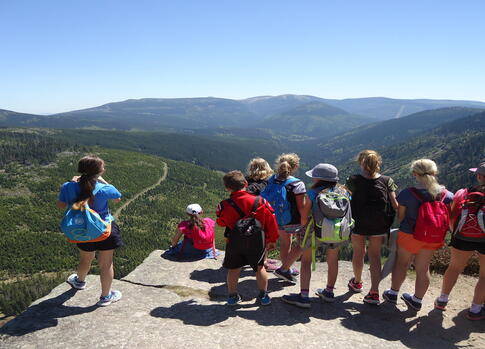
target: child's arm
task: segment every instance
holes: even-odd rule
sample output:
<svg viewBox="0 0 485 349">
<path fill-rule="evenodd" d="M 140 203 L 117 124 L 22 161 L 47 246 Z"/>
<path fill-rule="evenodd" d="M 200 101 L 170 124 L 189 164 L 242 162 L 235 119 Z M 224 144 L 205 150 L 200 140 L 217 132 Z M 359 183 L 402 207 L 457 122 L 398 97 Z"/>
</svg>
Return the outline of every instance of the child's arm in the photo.
<svg viewBox="0 0 485 349">
<path fill-rule="evenodd" d="M 306 225 L 308 221 L 308 217 L 311 209 L 311 205 L 310 201 L 307 196 L 305 192 L 304 194 L 296 195 L 295 197 L 298 210 L 300 214 L 301 219 L 300 222 L 301 225 Z"/>
<path fill-rule="evenodd" d="M 171 248 L 174 248 L 177 244 L 180 238 L 183 234 L 179 229 L 178 229 L 174 236 L 173 236 L 171 244 Z"/>
<path fill-rule="evenodd" d="M 227 225 L 224 218 L 224 207 L 223 202 L 220 202 L 216 210 L 216 217 L 217 215 L 216 221 L 217 225 L 221 226 L 222 227 L 226 227 Z"/>
</svg>

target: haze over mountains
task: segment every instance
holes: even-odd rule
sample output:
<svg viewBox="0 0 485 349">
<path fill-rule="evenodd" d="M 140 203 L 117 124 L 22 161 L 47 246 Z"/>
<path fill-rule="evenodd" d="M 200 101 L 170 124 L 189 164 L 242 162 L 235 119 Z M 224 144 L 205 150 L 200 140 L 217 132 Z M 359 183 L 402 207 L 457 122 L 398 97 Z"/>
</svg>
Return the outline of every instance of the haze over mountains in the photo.
<svg viewBox="0 0 485 349">
<path fill-rule="evenodd" d="M 476 101 L 424 100 L 407 100 L 383 98 L 360 98 L 339 100 L 297 95 L 255 97 L 242 100 L 236 100 L 210 97 L 206 98 L 190 98 L 162 99 L 149 98 L 110 103 L 97 107 L 50 115 L 32 115 L 0 110 L 0 126 L 48 127 L 59 128 L 83 128 L 117 130 L 170 131 L 177 129 L 194 129 L 227 127 L 246 128 L 263 128 L 287 134 L 297 134 L 315 137 L 319 135 L 329 136 L 370 122 L 401 117 L 417 112 L 432 109 L 455 106 L 478 108 L 485 108 L 485 103 Z"/>
</svg>

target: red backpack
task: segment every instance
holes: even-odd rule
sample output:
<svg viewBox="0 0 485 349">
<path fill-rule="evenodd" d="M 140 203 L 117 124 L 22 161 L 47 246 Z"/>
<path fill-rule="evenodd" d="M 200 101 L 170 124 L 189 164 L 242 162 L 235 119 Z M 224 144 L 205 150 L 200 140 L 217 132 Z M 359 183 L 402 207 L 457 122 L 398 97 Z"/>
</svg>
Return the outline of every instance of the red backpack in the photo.
<svg viewBox="0 0 485 349">
<path fill-rule="evenodd" d="M 485 242 L 485 225 L 484 221 L 485 211 L 485 194 L 481 192 L 475 191 L 472 189 L 467 190 L 463 199 L 455 206 L 457 210 L 456 212 L 457 222 L 454 232 L 456 237 L 462 240 L 477 242 Z"/>
<path fill-rule="evenodd" d="M 429 200 L 420 192 L 415 188 L 410 188 L 411 193 L 421 202 L 419 208 L 413 235 L 415 239 L 425 242 L 432 243 L 439 243 L 444 241 L 446 233 L 449 228 L 449 211 L 447 206 L 444 202 L 446 195 L 446 189 L 442 192 L 440 200 Z"/>
</svg>

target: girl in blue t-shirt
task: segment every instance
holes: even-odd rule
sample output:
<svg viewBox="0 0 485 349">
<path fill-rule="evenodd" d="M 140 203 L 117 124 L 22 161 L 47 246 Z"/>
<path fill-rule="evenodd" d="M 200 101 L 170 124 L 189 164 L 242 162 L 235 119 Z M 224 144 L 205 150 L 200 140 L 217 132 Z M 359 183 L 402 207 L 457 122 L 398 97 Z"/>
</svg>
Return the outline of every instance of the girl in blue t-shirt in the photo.
<svg viewBox="0 0 485 349">
<path fill-rule="evenodd" d="M 95 252 L 98 251 L 98 261 L 100 269 L 100 276 L 102 292 L 97 305 L 102 306 L 106 306 L 121 299 L 121 292 L 116 290 L 111 290 L 114 273 L 113 268 L 113 254 L 114 250 L 124 245 L 123 244 L 118 226 L 111 215 L 108 208 L 108 201 L 112 200 L 118 203 L 121 199 L 121 194 L 114 186 L 107 183 L 101 176 L 104 172 L 104 161 L 98 157 L 92 156 L 85 156 L 78 163 L 78 171 L 82 176 L 75 176 L 70 182 L 66 182 L 61 186 L 57 204 L 58 208 L 65 209 L 77 202 L 88 200 L 91 208 L 98 212 L 103 220 L 111 222 L 111 234 L 107 239 L 97 242 L 78 243 L 77 246 L 80 251 L 80 262 L 77 269 L 77 273 L 73 274 L 68 277 L 67 281 L 73 288 L 81 290 L 86 287 L 85 279 L 90 269 L 92 260 L 95 258 Z M 94 189 L 97 189 L 95 195 L 92 194 Z"/>
</svg>

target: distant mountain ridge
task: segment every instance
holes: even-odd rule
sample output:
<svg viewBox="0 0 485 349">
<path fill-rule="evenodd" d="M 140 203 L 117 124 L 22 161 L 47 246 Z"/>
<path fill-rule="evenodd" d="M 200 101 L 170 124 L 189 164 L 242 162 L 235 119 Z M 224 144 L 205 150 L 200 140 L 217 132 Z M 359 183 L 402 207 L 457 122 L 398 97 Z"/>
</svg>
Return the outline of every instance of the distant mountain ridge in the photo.
<svg viewBox="0 0 485 349">
<path fill-rule="evenodd" d="M 476 101 L 427 100 L 405 100 L 377 97 L 336 100 L 304 95 L 282 95 L 280 96 L 262 96 L 239 100 L 210 97 L 192 98 L 154 98 L 134 99 L 101 105 L 96 107 L 49 115 L 36 115 L 0 110 L 0 126 L 13 126 L 59 128 L 78 128 L 118 130 L 171 131 L 179 129 L 197 129 L 226 127 L 245 128 L 266 127 L 274 130 L 275 122 L 280 129 L 301 135 L 328 134 L 330 129 L 336 133 L 377 120 L 382 120 L 405 116 L 419 111 L 454 106 L 485 108 L 485 103 Z"/>
</svg>

